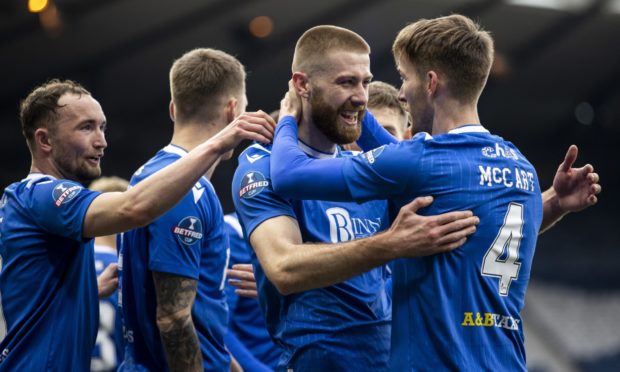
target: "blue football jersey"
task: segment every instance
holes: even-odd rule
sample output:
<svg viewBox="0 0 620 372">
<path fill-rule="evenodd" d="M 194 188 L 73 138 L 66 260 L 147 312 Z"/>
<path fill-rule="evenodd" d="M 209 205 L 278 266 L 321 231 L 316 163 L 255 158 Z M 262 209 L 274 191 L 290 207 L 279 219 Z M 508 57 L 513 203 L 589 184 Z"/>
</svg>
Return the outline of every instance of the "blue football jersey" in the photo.
<svg viewBox="0 0 620 372">
<path fill-rule="evenodd" d="M 317 370 L 344 370 L 367 371 L 386 370 L 389 361 L 391 303 L 385 292 L 386 267 L 377 268 L 338 284 L 323 288 L 306 291 L 285 296 L 281 295 L 265 275 L 253 251 L 252 257 L 259 294 L 259 301 L 266 318 L 267 327 L 274 340 L 284 350 L 277 369 L 284 370 L 291 368 L 296 371 Z M 388 227 L 387 201 L 372 201 L 367 203 L 290 200 L 276 195 L 271 187 L 269 159 L 271 149 L 255 143 L 240 155 L 232 186 L 233 198 L 246 238 L 250 236 L 256 227 L 266 220 L 279 216 L 290 216 L 298 221 L 303 241 L 308 243 L 315 242 L 337 243 L 370 236 Z M 316 158 L 351 155 L 347 152 L 323 154 L 299 142 L 300 147 L 307 153 Z"/>
<path fill-rule="evenodd" d="M 168 370 L 165 353 L 156 323 L 156 294 L 152 277 L 152 272 L 160 272 L 193 279 L 198 282 L 196 298 L 192 310 L 192 318 L 200 342 L 205 371 L 223 371 L 229 369 L 230 357 L 223 343 L 227 327 L 227 308 L 224 290 L 225 272 L 229 256 L 221 206 L 209 181 L 203 176 L 185 197 L 173 208 L 148 226 L 124 232 L 120 238 L 119 266 L 121 286 L 119 305 L 122 310 L 126 348 L 121 370 Z M 131 187 L 161 169 L 176 161 L 186 154 L 185 150 L 173 145 L 167 145 L 134 174 L 130 182 Z"/>
<path fill-rule="evenodd" d="M 229 326 L 227 338 L 227 347 L 244 370 L 252 371 L 260 369 L 267 370 L 275 368 L 282 351 L 275 345 L 266 329 L 265 320 L 262 314 L 257 300 L 238 296 L 235 292 L 235 287 L 226 283 L 226 292 L 229 311 Z M 229 241 L 230 255 L 230 266 L 237 264 L 246 264 L 251 263 L 251 249 L 243 237 L 242 229 L 235 213 L 224 215 L 225 231 Z M 230 342 L 232 338 L 236 338 L 237 344 Z"/>
<path fill-rule="evenodd" d="M 91 360 L 90 371 L 115 371 L 118 367 L 119 363 L 122 359 L 123 347 L 122 327 L 121 318 L 117 305 L 118 301 L 118 293 L 116 292 L 109 297 L 99 301 L 99 328 L 96 341 Z M 117 253 L 115 248 L 95 244 L 94 249 L 94 255 L 96 275 L 99 276 L 111 263 L 117 263 Z"/>
<path fill-rule="evenodd" d="M 98 328 L 98 290 L 94 267 L 93 250 L 93 239 L 83 239 L 83 222 L 90 203 L 99 193 L 88 190 L 78 183 L 33 172 L 25 179 L 7 187 L 0 201 L 0 341 L 0 370 L 12 371 L 75 370 L 84 371 L 88 370 Z"/>
<path fill-rule="evenodd" d="M 329 181 L 313 187 L 297 184 L 297 192 L 311 198 L 315 188 L 321 187 L 325 193 L 334 187 L 342 197 L 342 182 L 351 198 L 359 201 L 387 197 L 399 208 L 418 196 L 432 195 L 435 201 L 422 214 L 432 215 L 455 210 L 471 210 L 480 220 L 476 233 L 469 237 L 466 244 L 452 252 L 414 259 L 401 259 L 394 262 L 393 293 L 393 321 L 391 367 L 395 371 L 458 370 L 476 371 L 483 370 L 526 370 L 521 317 L 537 237 L 542 219 L 542 200 L 538 179 L 534 168 L 513 144 L 491 134 L 480 125 L 465 125 L 444 134 L 432 136 L 422 132 L 410 141 L 384 146 L 338 163 L 306 160 L 304 164 L 318 173 L 306 177 L 317 176 L 321 170 L 336 175 Z M 277 159 L 294 162 L 305 157 L 301 152 L 294 153 L 295 128 L 290 123 L 283 127 L 285 143 L 286 155 L 278 153 Z M 293 174 L 299 175 L 293 166 L 289 168 Z"/>
</svg>

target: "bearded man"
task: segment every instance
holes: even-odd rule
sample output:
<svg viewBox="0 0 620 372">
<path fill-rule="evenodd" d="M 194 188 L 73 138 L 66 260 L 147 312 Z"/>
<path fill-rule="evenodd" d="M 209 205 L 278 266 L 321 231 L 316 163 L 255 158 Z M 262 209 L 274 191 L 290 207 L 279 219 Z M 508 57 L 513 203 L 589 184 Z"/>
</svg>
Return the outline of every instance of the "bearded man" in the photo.
<svg viewBox="0 0 620 372">
<path fill-rule="evenodd" d="M 464 243 L 466 235 L 473 233 L 477 219 L 467 211 L 424 217 L 411 213 L 430 204 L 430 199 L 418 198 L 402 210 L 393 227 L 384 233 L 376 234 L 389 227 L 388 203 L 380 200 L 363 203 L 296 200 L 281 197 L 271 189 L 269 161 L 271 147 L 255 143 L 241 154 L 232 186 L 233 198 L 244 233 L 253 249 L 252 256 L 260 303 L 269 333 L 283 352 L 277 367 L 281 371 L 330 370 L 378 371 L 388 369 L 391 326 L 391 300 L 385 289 L 385 282 L 389 275 L 386 263 L 394 258 L 419 256 L 451 250 Z M 292 66 L 293 74 L 303 79 L 302 115 L 299 126 L 299 148 L 309 156 L 317 159 L 352 156 L 337 145 L 350 143 L 358 139 L 368 97 L 368 85 L 372 78 L 370 71 L 369 46 L 360 36 L 349 30 L 333 26 L 317 26 L 306 31 L 297 42 Z"/>
</svg>

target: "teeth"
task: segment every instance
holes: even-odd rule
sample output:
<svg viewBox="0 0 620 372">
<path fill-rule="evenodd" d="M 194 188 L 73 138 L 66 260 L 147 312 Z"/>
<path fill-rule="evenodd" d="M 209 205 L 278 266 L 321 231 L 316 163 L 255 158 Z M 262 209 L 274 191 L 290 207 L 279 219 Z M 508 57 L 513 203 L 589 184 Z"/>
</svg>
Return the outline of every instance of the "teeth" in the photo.
<svg viewBox="0 0 620 372">
<path fill-rule="evenodd" d="M 340 114 L 345 118 L 349 120 L 353 120 L 357 118 L 357 113 L 343 112 Z"/>
</svg>

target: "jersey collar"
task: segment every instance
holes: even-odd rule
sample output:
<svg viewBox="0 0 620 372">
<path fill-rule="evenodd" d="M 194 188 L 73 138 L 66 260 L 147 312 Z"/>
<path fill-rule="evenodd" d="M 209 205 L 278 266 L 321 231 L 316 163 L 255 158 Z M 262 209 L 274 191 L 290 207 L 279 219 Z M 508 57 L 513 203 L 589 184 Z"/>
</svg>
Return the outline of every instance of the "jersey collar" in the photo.
<svg viewBox="0 0 620 372">
<path fill-rule="evenodd" d="M 34 182 L 42 178 L 47 178 L 56 179 L 53 176 L 38 172 L 31 172 L 33 173 L 29 173 L 26 178 L 23 179 L 22 182 L 27 180 L 31 182 Z"/>
<path fill-rule="evenodd" d="M 182 157 L 186 155 L 188 151 L 179 146 L 172 144 L 168 145 L 161 150 L 168 153 L 170 153 L 175 154 Z"/>
<path fill-rule="evenodd" d="M 488 133 L 490 132 L 481 125 L 477 124 L 468 124 L 453 129 L 447 132 L 450 134 L 454 134 L 473 133 Z"/>
<path fill-rule="evenodd" d="M 321 159 L 333 158 L 337 157 L 337 151 L 336 151 L 332 153 L 328 153 L 320 151 L 306 144 L 300 140 L 298 140 L 298 144 L 300 149 L 306 154 L 314 158 Z"/>
</svg>

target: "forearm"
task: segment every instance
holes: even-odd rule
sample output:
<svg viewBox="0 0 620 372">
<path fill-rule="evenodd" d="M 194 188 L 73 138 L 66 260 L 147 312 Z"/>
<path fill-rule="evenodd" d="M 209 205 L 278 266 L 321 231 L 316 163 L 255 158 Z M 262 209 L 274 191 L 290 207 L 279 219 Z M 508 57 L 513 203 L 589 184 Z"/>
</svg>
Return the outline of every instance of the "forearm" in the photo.
<svg viewBox="0 0 620 372">
<path fill-rule="evenodd" d="M 362 130 L 361 135 L 357 141 L 358 146 L 364 151 L 368 151 L 387 144 L 400 142 L 388 132 L 379 124 L 371 113 L 367 111 L 362 121 Z"/>
<path fill-rule="evenodd" d="M 280 195 L 296 199 L 309 199 L 339 201 L 350 201 L 351 197 L 342 174 L 343 158 L 319 160 L 309 157 L 298 148 L 297 125 L 295 119 L 289 115 L 280 120 L 275 136 L 270 159 L 272 187 Z"/>
<path fill-rule="evenodd" d="M 84 237 L 92 237 L 113 234 L 146 225 L 174 206 L 208 170 L 220 158 L 220 153 L 216 145 L 210 142 L 205 142 L 194 149 L 180 160 L 157 172 L 123 193 L 105 193 L 95 198 L 86 215 L 83 231 Z"/>
<path fill-rule="evenodd" d="M 386 234 L 381 234 L 368 238 L 337 244 L 300 244 L 292 247 L 287 254 L 280 257 L 275 264 L 278 266 L 271 271 L 277 272 L 274 283 L 280 292 L 285 295 L 328 286 L 344 281 L 378 266 L 386 263 L 395 258 L 385 241 Z"/>
<path fill-rule="evenodd" d="M 203 365 L 200 345 L 191 315 L 186 317 L 167 321 L 158 321 L 158 326 L 170 371 L 203 371 Z"/>
<path fill-rule="evenodd" d="M 152 175 L 132 188 L 127 193 L 127 197 L 138 211 L 143 211 L 148 221 L 155 219 L 175 205 L 193 186 L 201 176 L 205 175 L 209 170 L 220 158 L 220 154 L 211 143 L 207 142 L 198 146 L 181 159 Z"/>
<path fill-rule="evenodd" d="M 557 223 L 563 216 L 567 214 L 559 205 L 557 195 L 553 188 L 549 188 L 549 189 L 542 193 L 543 205 L 543 218 L 540 229 L 539 234 L 543 233 Z"/>
</svg>

